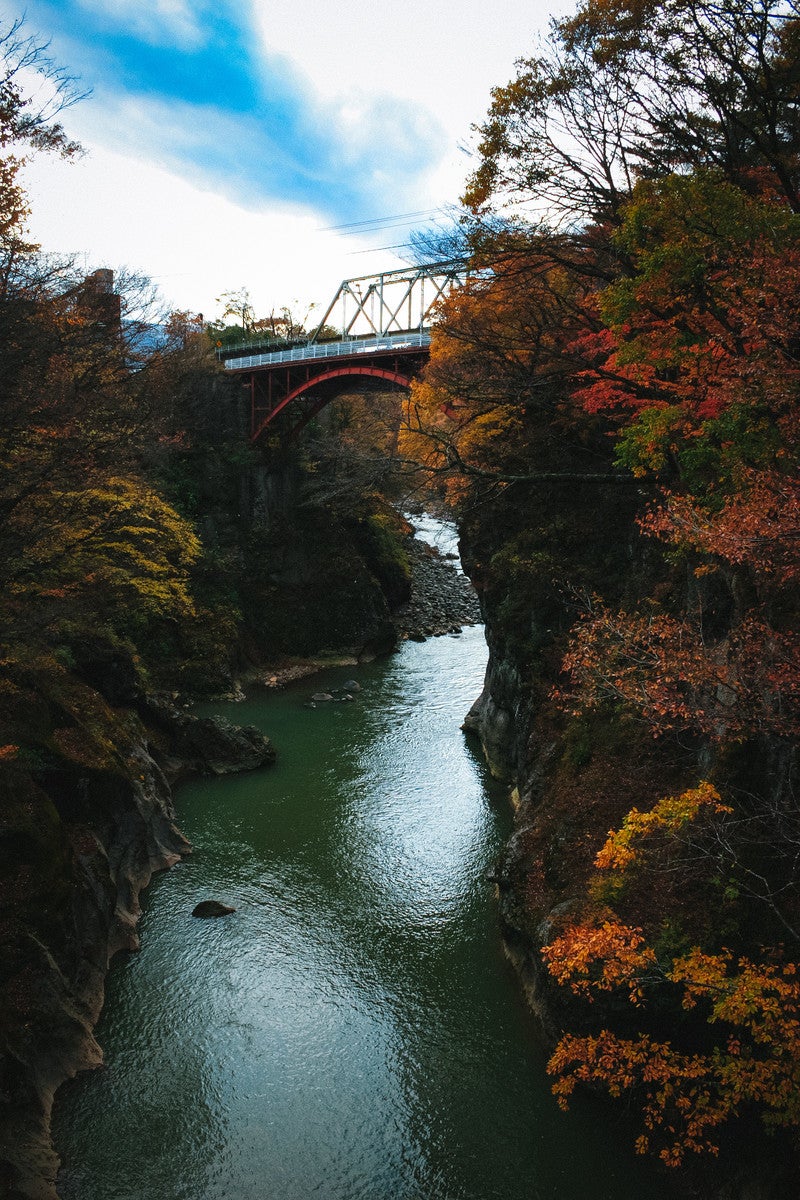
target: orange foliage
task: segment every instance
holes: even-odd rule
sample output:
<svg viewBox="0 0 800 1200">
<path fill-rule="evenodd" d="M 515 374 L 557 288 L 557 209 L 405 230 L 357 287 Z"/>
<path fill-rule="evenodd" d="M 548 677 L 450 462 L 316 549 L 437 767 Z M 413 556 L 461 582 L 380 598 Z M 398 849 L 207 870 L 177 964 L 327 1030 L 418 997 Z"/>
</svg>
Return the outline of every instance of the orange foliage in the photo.
<svg viewBox="0 0 800 1200">
<path fill-rule="evenodd" d="M 606 345 L 608 354 L 584 371 L 576 397 L 591 412 L 615 407 L 635 412 L 646 405 L 680 407 L 687 423 L 686 435 L 701 422 L 718 416 L 734 402 L 765 403 L 777 417 L 793 404 L 799 378 L 794 355 L 800 294 L 800 249 L 795 216 L 772 200 L 751 197 L 712 173 L 697 171 L 690 175 L 638 183 L 626 207 L 616 241 L 633 261 L 634 274 L 615 281 L 599 296 L 599 311 L 606 330 L 592 340 L 594 350 Z"/>
<path fill-rule="evenodd" d="M 785 960 L 778 949 L 762 963 L 724 949 L 713 955 L 697 947 L 661 963 L 642 930 L 611 919 L 572 927 L 541 951 L 548 972 L 560 983 L 586 999 L 611 990 L 623 991 L 633 1005 L 642 1008 L 650 989 L 660 982 L 680 988 L 683 1009 L 696 1011 L 721 1032 L 710 1049 L 691 1053 L 644 1033 L 628 1039 L 605 1029 L 593 1036 L 564 1035 L 548 1063 L 548 1073 L 558 1077 L 552 1089 L 564 1109 L 578 1082 L 603 1085 L 614 1098 L 632 1090 L 640 1098 L 645 1130 L 637 1140 L 637 1150 L 647 1152 L 655 1142 L 666 1165 L 679 1167 L 687 1153 L 719 1152 L 719 1128 L 750 1106 L 756 1108 L 766 1126 L 800 1126 L 800 980 L 797 963 Z M 656 831 L 670 839 L 708 810 L 713 814 L 731 812 L 711 785 L 704 782 L 680 796 L 663 799 L 647 814 L 631 810 L 619 831 L 612 831 L 596 859 L 598 869 L 624 872 L 639 863 L 640 850 Z"/>
<path fill-rule="evenodd" d="M 645 1034 L 628 1040 L 605 1030 L 595 1037 L 564 1036 L 549 1061 L 548 1073 L 560 1076 L 552 1089 L 564 1109 L 577 1081 L 603 1085 L 614 1098 L 634 1088 L 641 1093 L 645 1132 L 636 1140 L 639 1153 L 648 1151 L 654 1138 L 661 1144 L 659 1155 L 669 1167 L 680 1166 L 687 1153 L 719 1152 L 719 1128 L 749 1105 L 758 1107 L 767 1126 L 800 1126 L 800 988 L 796 963 L 757 964 L 743 958 L 734 966 L 730 952 L 710 956 L 696 949 L 675 961 L 665 978 L 684 987 L 683 1006 L 690 1009 L 705 1001 L 709 1022 L 727 1026 L 723 1042 L 708 1053 L 686 1054 Z"/>
<path fill-rule="evenodd" d="M 655 965 L 655 954 L 646 944 L 641 930 L 623 925 L 615 920 L 608 920 L 597 926 L 573 926 L 542 950 L 542 957 L 551 975 L 561 984 L 566 984 L 578 995 L 589 996 L 592 991 L 610 991 L 625 986 L 634 1005 L 643 1002 L 643 984 L 647 970 Z"/>
<path fill-rule="evenodd" d="M 794 633 L 774 631 L 758 616 L 747 616 L 728 637 L 709 647 L 698 622 L 688 616 L 681 620 L 665 614 L 646 616 L 624 612 L 612 613 L 602 609 L 586 616 L 575 629 L 561 666 L 571 681 L 553 692 L 563 706 L 576 714 L 609 701 L 626 703 L 648 723 L 656 736 L 672 729 L 691 729 L 719 739 L 740 739 L 760 730 L 791 734 L 800 728 L 800 637 Z"/>
<path fill-rule="evenodd" d="M 718 512 L 711 511 L 699 505 L 689 496 L 666 494 L 662 504 L 646 515 L 641 524 L 645 532 L 670 544 L 694 549 L 734 565 L 746 566 L 758 577 L 765 577 L 783 585 L 796 584 L 800 579 L 800 480 L 773 472 L 747 472 L 742 481 L 742 491 L 730 498 Z"/>
<path fill-rule="evenodd" d="M 471 479 L 485 475 L 491 478 L 529 470 L 531 449 L 535 455 L 536 432 L 544 422 L 552 421 L 558 390 L 573 368 L 565 352 L 565 330 L 577 329 L 579 284 L 569 271 L 531 252 L 518 259 L 509 256 L 494 270 L 475 277 L 441 303 L 437 327 L 433 330 L 430 359 L 422 380 L 414 381 L 399 439 L 400 454 L 423 469 L 433 481 L 442 478 L 448 497 L 454 501 L 465 495 Z"/>
<path fill-rule="evenodd" d="M 680 1166 L 687 1152 L 718 1152 L 718 1144 L 712 1133 L 735 1111 L 731 1097 L 716 1095 L 713 1066 L 706 1055 L 679 1053 L 668 1043 L 660 1042 L 646 1035 L 631 1039 L 621 1038 L 607 1030 L 594 1037 L 567 1036 L 560 1041 L 548 1064 L 548 1073 L 562 1076 L 552 1087 L 560 1106 L 565 1110 L 577 1081 L 604 1086 L 613 1098 L 635 1089 L 643 1092 L 642 1108 L 645 1131 L 635 1140 L 638 1153 L 650 1151 L 653 1132 L 658 1131 L 666 1143 L 659 1151 L 659 1157 L 670 1167 Z"/>
</svg>

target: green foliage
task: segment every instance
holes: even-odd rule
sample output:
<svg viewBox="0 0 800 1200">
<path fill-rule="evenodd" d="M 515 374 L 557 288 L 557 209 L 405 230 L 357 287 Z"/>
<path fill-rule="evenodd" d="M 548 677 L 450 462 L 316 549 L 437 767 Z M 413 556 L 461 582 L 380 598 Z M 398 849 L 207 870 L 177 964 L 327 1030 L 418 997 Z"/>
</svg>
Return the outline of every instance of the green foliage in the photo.
<svg viewBox="0 0 800 1200">
<path fill-rule="evenodd" d="M 726 498 L 741 492 L 748 470 L 766 468 L 780 457 L 782 446 L 781 434 L 768 410 L 757 406 L 734 403 L 718 417 L 703 423 L 697 435 L 682 447 L 679 454 L 680 471 L 688 490 L 694 494 L 706 497 L 712 505 L 720 503 Z"/>
<path fill-rule="evenodd" d="M 718 416 L 701 422 L 687 438 L 684 410 L 678 404 L 644 408 L 621 430 L 616 443 L 616 462 L 640 478 L 653 474 L 679 475 L 684 486 L 692 493 L 706 497 L 711 504 L 719 503 L 742 487 L 743 471 L 763 467 L 774 461 L 781 448 L 781 435 L 768 411 L 749 404 L 733 403 Z"/>
<path fill-rule="evenodd" d="M 409 598 L 411 583 L 411 566 L 404 544 L 402 523 L 392 511 L 380 511 L 365 515 L 351 524 L 359 548 L 371 570 L 380 584 L 391 606 L 402 604 Z"/>
<path fill-rule="evenodd" d="M 676 406 L 647 407 L 621 433 L 617 441 L 615 460 L 617 465 L 630 469 L 635 476 L 642 477 L 653 472 L 660 473 L 675 464 L 680 450 L 681 434 L 683 427 L 683 411 Z"/>
</svg>

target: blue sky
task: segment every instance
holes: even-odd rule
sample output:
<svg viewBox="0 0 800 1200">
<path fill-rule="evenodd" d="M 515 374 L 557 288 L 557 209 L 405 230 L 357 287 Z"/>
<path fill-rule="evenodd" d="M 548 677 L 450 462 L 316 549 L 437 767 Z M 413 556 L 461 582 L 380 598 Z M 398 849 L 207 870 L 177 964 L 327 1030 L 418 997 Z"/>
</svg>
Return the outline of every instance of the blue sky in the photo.
<svg viewBox="0 0 800 1200">
<path fill-rule="evenodd" d="M 514 58 L 529 53 L 552 8 L 542 0 L 408 0 L 399 6 L 379 0 L 282 0 L 24 0 L 28 29 L 51 41 L 51 54 L 91 89 L 90 97 L 65 114 L 64 123 L 89 151 L 78 166 L 37 163 L 31 168 L 32 233 L 53 250 L 75 249 L 107 264 L 122 263 L 151 272 L 181 306 L 208 309 L 215 292 L 244 285 L 263 295 L 261 307 L 287 302 L 290 293 L 321 302 L 342 278 L 399 265 L 412 221 L 390 233 L 337 231 L 334 226 L 421 211 L 435 216 L 457 201 L 470 162 L 458 147 L 470 139 L 470 124 L 485 115 L 491 87 L 512 77 Z M 0 13 L 16 15 L 8 0 L 0 0 Z"/>
<path fill-rule="evenodd" d="M 275 200 L 309 205 L 333 222 L 363 219 L 413 200 L 417 182 L 445 153 L 447 136 L 436 114 L 410 100 L 375 95 L 360 105 L 357 126 L 344 120 L 341 106 L 325 100 L 286 56 L 269 51 L 246 3 L 119 0 L 35 0 L 27 5 L 28 23 L 51 39 L 54 54 L 93 88 L 91 112 L 77 115 L 77 122 L 113 141 L 118 148 L 142 152 L 249 206 Z"/>
</svg>

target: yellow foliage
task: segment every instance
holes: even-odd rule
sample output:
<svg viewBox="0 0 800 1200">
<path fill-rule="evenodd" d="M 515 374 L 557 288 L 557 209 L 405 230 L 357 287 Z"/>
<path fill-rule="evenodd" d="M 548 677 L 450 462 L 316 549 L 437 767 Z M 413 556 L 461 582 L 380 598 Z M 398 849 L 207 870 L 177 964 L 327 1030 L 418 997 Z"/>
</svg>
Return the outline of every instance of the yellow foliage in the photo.
<svg viewBox="0 0 800 1200">
<path fill-rule="evenodd" d="M 692 1008 L 702 1001 L 707 1002 L 709 1023 L 724 1023 L 730 1028 L 723 1044 L 705 1054 L 685 1054 L 644 1034 L 629 1040 L 606 1030 L 593 1037 L 565 1036 L 559 1043 L 548 1064 L 548 1073 L 560 1076 L 552 1088 L 562 1108 L 566 1108 L 577 1081 L 604 1085 L 613 1097 L 636 1088 L 641 1092 L 645 1131 L 636 1142 L 638 1152 L 646 1152 L 657 1134 L 662 1160 L 670 1167 L 680 1166 L 687 1153 L 718 1153 L 718 1128 L 751 1104 L 758 1107 L 767 1126 L 790 1127 L 800 1126 L 800 986 L 795 962 L 757 963 L 742 957 L 735 965 L 729 951 L 711 956 L 696 949 L 676 960 L 666 977 L 684 987 L 684 1007 Z"/>
<path fill-rule="evenodd" d="M 656 964 L 655 952 L 647 946 L 641 929 L 624 925 L 614 920 L 607 920 L 598 926 L 590 925 L 575 925 L 542 950 L 542 957 L 550 973 L 559 983 L 568 985 L 577 994 L 589 997 L 592 991 L 610 991 L 625 986 L 632 1002 L 639 1005 L 643 999 L 643 984 L 647 971 Z"/>
<path fill-rule="evenodd" d="M 98 478 L 82 490 L 41 490 L 16 517 L 21 538 L 27 533 L 26 543 L 8 590 L 17 597 L 78 598 L 89 590 L 98 592 L 107 604 L 118 599 L 143 611 L 167 615 L 191 614 L 193 606 L 188 589 L 188 569 L 200 554 L 200 544 L 190 525 L 148 485 L 136 478 Z"/>
<path fill-rule="evenodd" d="M 637 1150 L 645 1153 L 655 1141 L 661 1159 L 670 1167 L 680 1166 L 687 1153 L 718 1153 L 720 1127 L 748 1106 L 755 1106 L 766 1126 L 800 1126 L 800 979 L 797 965 L 774 952 L 772 961 L 757 962 L 724 949 L 714 955 L 697 947 L 661 965 L 641 929 L 625 925 L 612 916 L 601 923 L 573 926 L 541 951 L 550 975 L 577 994 L 591 999 L 593 993 L 624 990 L 632 1004 L 640 1007 L 645 1001 L 644 985 L 663 981 L 681 989 L 684 1009 L 701 1011 L 710 1025 L 722 1026 L 722 1036 L 709 1052 L 689 1054 L 645 1034 L 625 1039 L 606 1029 L 595 1036 L 567 1035 L 560 1040 L 548 1064 L 549 1073 L 558 1077 L 552 1089 L 564 1109 L 578 1082 L 603 1085 L 613 1097 L 636 1089 L 640 1098 L 645 1131 L 637 1139 Z M 647 813 L 631 810 L 618 831 L 611 831 L 595 861 L 598 868 L 623 873 L 636 863 L 648 838 L 658 835 L 673 839 L 705 812 L 716 814 L 730 812 L 713 786 L 705 781 L 680 795 L 662 799 Z"/>
<path fill-rule="evenodd" d="M 607 840 L 595 858 L 595 865 L 602 869 L 623 870 L 635 861 L 638 844 L 654 833 L 673 835 L 696 820 L 702 810 L 718 813 L 728 813 L 732 811 L 729 806 L 724 805 L 716 789 L 706 781 L 702 781 L 697 788 L 687 790 L 679 796 L 667 797 L 661 800 L 649 812 L 641 812 L 634 807 L 624 819 L 620 830 L 609 832 Z"/>
<path fill-rule="evenodd" d="M 464 492 L 471 477 L 494 477 L 530 467 L 531 438 L 535 441 L 537 426 L 553 418 L 554 385 L 566 377 L 569 367 L 563 351 L 565 320 L 572 320 L 576 283 L 565 271 L 531 256 L 505 262 L 501 270 L 475 277 L 450 293 L 442 304 L 432 338 L 429 363 L 422 378 L 413 384 L 399 438 L 399 452 L 435 480 L 443 480 L 449 497 L 456 498 Z"/>
</svg>

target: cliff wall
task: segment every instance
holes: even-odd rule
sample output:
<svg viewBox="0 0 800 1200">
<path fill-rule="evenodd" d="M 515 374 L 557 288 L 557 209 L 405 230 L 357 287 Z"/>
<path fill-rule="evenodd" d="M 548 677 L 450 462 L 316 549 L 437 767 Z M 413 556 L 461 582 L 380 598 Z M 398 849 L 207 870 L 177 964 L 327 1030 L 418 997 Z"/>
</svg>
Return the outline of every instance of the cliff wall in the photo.
<svg viewBox="0 0 800 1200">
<path fill-rule="evenodd" d="M 635 1038 L 643 1027 L 670 1038 L 682 1018 L 667 1002 L 650 1017 L 613 996 L 590 1005 L 556 983 L 542 962 L 541 949 L 571 925 L 579 925 L 598 904 L 596 857 L 611 830 L 619 829 L 632 808 L 647 813 L 661 797 L 678 795 L 711 777 L 724 794 L 740 797 L 765 811 L 784 812 L 796 772 L 795 754 L 787 741 L 764 736 L 733 745 L 683 730 L 664 730 L 659 736 L 623 704 L 576 711 L 563 701 L 561 665 L 571 629 L 598 597 L 613 609 L 634 611 L 652 596 L 687 607 L 696 603 L 717 635 L 734 604 L 733 594 L 719 578 L 696 577 L 684 564 L 667 560 L 639 535 L 635 518 L 642 504 L 635 487 L 599 490 L 590 486 L 543 494 L 520 487 L 473 509 L 462 523 L 462 554 L 479 594 L 491 652 L 483 690 L 464 723 L 479 738 L 494 775 L 509 782 L 515 813 L 514 831 L 494 871 L 505 945 L 541 1027 L 553 1044 L 563 1033 L 592 1034 L 606 1026 Z M 764 905 L 750 904 L 732 887 L 715 903 L 711 894 L 720 881 L 679 887 L 644 879 L 627 885 L 626 908 L 658 927 L 665 956 L 688 944 L 717 945 L 720 938 L 783 937 Z M 790 1135 L 767 1140 L 755 1122 L 745 1121 L 737 1133 L 722 1132 L 720 1159 L 694 1161 L 682 1176 L 689 1196 L 737 1198 L 754 1195 L 782 1200 L 797 1183 L 797 1162 Z M 706 1035 L 699 1025 L 694 1031 L 695 1047 L 706 1046 Z M 749 1161 L 741 1159 L 741 1136 L 748 1137 Z"/>
<path fill-rule="evenodd" d="M 275 758 L 268 740 L 254 730 L 240 730 L 218 719 L 197 719 L 137 689 L 135 666 L 118 653 L 98 655 L 83 662 L 84 679 L 51 661 L 39 660 L 5 681 L 3 723 L 26 749 L 0 773 L 0 1026 L 3 1040 L 0 1049 L 0 1186 L 9 1200 L 53 1200 L 58 1162 L 48 1134 L 53 1097 L 60 1084 L 81 1070 L 98 1066 L 103 1058 L 92 1031 L 102 1006 L 107 968 L 114 954 L 138 948 L 139 895 L 155 872 L 169 867 L 190 849 L 175 823 L 169 780 L 189 772 L 217 773 L 265 765 Z"/>
</svg>

